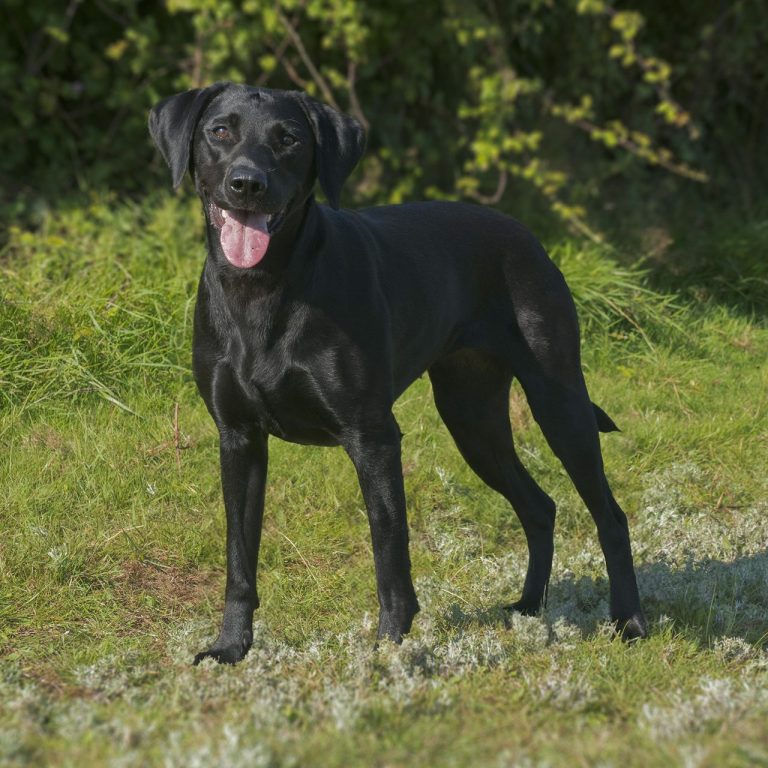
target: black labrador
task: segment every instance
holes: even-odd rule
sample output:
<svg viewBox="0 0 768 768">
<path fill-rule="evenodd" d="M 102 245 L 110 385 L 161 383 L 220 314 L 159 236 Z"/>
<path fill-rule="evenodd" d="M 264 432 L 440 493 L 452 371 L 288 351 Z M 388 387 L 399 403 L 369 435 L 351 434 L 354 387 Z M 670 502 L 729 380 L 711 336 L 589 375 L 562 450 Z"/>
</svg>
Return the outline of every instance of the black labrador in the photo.
<svg viewBox="0 0 768 768">
<path fill-rule="evenodd" d="M 256 574 L 263 513 L 269 434 L 297 443 L 344 447 L 356 467 L 370 522 L 380 612 L 377 637 L 401 641 L 419 608 L 411 578 L 399 428 L 392 413 L 393 402 L 418 377 L 428 370 L 438 410 L 466 461 L 482 480 L 511 502 L 528 537 L 529 563 L 521 598 L 509 608 L 530 615 L 540 610 L 552 568 L 555 504 L 526 471 L 515 452 L 508 411 L 509 389 L 514 376 L 520 381 L 535 418 L 595 520 L 610 579 L 610 615 L 625 640 L 648 634 L 638 595 L 626 516 L 614 499 L 604 473 L 598 432 L 617 429 L 609 417 L 590 401 L 581 369 L 577 316 L 565 279 L 530 232 L 510 217 L 477 205 L 437 202 L 385 206 L 358 211 L 338 210 L 341 187 L 364 153 L 365 135 L 359 123 L 301 93 L 219 83 L 171 96 L 156 105 L 148 118 L 151 135 L 170 167 L 175 187 L 189 168 L 204 206 L 208 248 L 195 311 L 193 365 L 197 386 L 220 433 L 220 461 L 227 522 L 227 577 L 222 628 L 213 645 L 195 657 L 234 663 L 242 659 L 251 645 L 253 611 L 258 605 Z M 312 194 L 317 179 L 330 206 L 318 205 Z"/>
</svg>

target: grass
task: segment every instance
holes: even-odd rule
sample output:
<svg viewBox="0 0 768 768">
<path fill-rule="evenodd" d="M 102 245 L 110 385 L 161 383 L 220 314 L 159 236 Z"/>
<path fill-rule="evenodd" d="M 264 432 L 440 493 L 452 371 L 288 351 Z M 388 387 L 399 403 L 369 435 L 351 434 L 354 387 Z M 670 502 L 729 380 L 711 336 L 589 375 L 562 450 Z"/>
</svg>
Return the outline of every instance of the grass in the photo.
<svg viewBox="0 0 768 768">
<path fill-rule="evenodd" d="M 255 643 L 243 665 L 190 667 L 190 658 L 216 634 L 223 594 L 224 524 L 218 481 L 216 434 L 189 376 L 190 320 L 203 251 L 198 211 L 189 201 L 159 197 L 137 206 L 106 200 L 52 217 L 40 232 L 12 230 L 0 264 L 0 761 L 2 765 L 268 766 L 747 765 L 768 763 L 768 518 L 767 329 L 742 309 L 649 289 L 642 271 L 617 265 L 606 252 L 567 241 L 552 249 L 577 298 L 585 330 L 584 362 L 592 395 L 624 430 L 603 438 L 608 477 L 630 517 L 642 594 L 652 626 L 651 639 L 630 648 L 612 639 L 607 623 L 607 584 L 593 524 L 536 428 L 517 388 L 509 400 L 522 460 L 558 503 L 556 558 L 547 608 L 540 618 L 505 617 L 499 607 L 518 595 L 525 572 L 525 545 L 520 525 L 504 501 L 476 479 L 459 457 L 431 402 L 428 380 L 416 381 L 396 407 L 401 427 L 414 568 L 422 609 L 404 646 L 372 651 L 376 602 L 369 534 L 353 469 L 341 450 L 303 448 L 272 440 Z"/>
</svg>

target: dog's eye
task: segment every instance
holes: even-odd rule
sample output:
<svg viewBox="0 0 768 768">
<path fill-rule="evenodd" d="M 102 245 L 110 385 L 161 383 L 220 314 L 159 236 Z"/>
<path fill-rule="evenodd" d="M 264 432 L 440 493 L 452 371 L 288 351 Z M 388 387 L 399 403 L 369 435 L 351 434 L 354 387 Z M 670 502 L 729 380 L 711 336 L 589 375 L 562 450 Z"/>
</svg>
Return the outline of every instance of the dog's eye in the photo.
<svg viewBox="0 0 768 768">
<path fill-rule="evenodd" d="M 285 134 L 281 140 L 282 145 L 287 147 L 292 146 L 297 143 L 297 139 L 289 134 Z"/>
<path fill-rule="evenodd" d="M 215 126 L 211 131 L 212 135 L 217 139 L 222 140 L 230 138 L 230 133 L 229 129 L 225 126 Z"/>
</svg>

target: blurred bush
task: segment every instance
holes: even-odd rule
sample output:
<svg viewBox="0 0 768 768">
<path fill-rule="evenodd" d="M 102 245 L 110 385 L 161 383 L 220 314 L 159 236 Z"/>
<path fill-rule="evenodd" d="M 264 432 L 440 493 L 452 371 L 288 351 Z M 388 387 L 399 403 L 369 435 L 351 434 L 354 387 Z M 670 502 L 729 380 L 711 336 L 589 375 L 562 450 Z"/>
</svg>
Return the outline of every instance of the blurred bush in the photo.
<svg viewBox="0 0 768 768">
<path fill-rule="evenodd" d="M 369 203 L 431 197 L 462 197 L 520 209 L 521 199 L 544 203 L 572 228 L 594 236 L 587 213 L 634 188 L 646 204 L 649 186 L 673 200 L 682 184 L 716 205 L 752 206 L 766 178 L 767 154 L 762 149 L 768 121 L 768 68 L 764 67 L 766 1 L 746 0 L 725 3 L 636 0 L 627 9 L 617 0 L 313 0 L 35 0 L 6 0 L 0 10 L 0 79 L 6 118 L 0 123 L 0 177 L 4 218 L 35 218 L 70 193 L 106 188 L 136 195 L 157 184 L 163 168 L 146 135 L 146 112 L 157 98 L 224 78 L 272 87 L 301 88 L 359 118 L 369 129 L 369 152 L 349 189 L 350 203 Z"/>
</svg>

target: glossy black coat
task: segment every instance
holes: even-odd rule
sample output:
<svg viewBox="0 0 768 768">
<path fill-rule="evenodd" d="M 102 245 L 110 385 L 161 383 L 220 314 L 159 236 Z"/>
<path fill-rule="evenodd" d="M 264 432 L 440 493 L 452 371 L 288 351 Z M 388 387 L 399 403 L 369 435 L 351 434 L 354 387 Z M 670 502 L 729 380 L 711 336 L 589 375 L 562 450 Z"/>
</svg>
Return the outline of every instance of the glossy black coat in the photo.
<svg viewBox="0 0 768 768">
<path fill-rule="evenodd" d="M 220 432 L 222 484 L 227 518 L 227 581 L 222 629 L 212 647 L 198 655 L 233 663 L 242 658 L 250 646 L 253 610 L 257 607 L 256 572 L 264 502 L 268 435 L 299 443 L 343 446 L 356 466 L 370 521 L 380 609 L 378 636 L 401 641 L 419 608 L 411 580 L 399 429 L 391 412 L 394 402 L 413 380 L 428 370 L 439 411 L 462 454 L 479 476 L 511 502 L 527 535 L 530 561 L 521 599 L 509 607 L 531 614 L 540 608 L 549 578 L 553 551 L 554 503 L 530 477 L 515 454 L 508 413 L 508 395 L 513 376 L 521 382 L 534 416 L 595 519 L 610 578 L 612 617 L 626 639 L 647 634 L 635 579 L 626 517 L 611 494 L 603 469 L 598 432 L 616 429 L 611 420 L 589 400 L 580 365 L 578 321 L 565 280 L 533 236 L 519 222 L 492 210 L 472 205 L 436 202 L 381 207 L 359 211 L 337 210 L 341 187 L 364 151 L 363 131 L 355 121 L 299 93 L 221 84 L 164 99 L 150 114 L 150 131 L 170 166 L 175 184 L 191 169 L 206 217 L 208 249 L 196 306 L 193 363 L 198 388 Z M 270 213 L 276 228 L 263 261 L 248 270 L 232 266 L 223 255 L 214 207 Z M 316 204 L 312 192 L 317 179 L 332 207 Z"/>
</svg>

